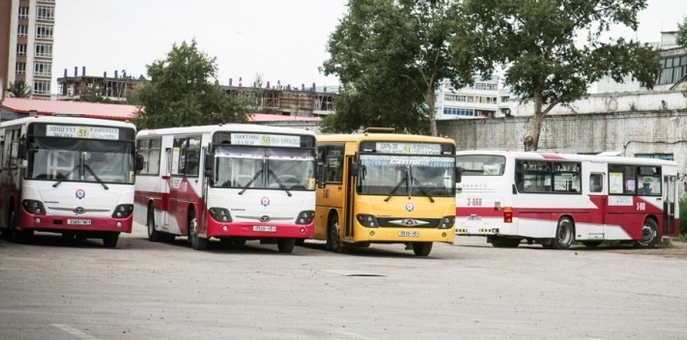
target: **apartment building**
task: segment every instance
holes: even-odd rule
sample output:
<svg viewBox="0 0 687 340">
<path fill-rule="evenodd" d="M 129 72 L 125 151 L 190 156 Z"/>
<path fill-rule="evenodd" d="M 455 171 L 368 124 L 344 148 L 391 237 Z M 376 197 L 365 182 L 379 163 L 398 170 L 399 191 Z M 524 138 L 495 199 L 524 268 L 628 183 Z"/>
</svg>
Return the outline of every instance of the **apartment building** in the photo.
<svg viewBox="0 0 687 340">
<path fill-rule="evenodd" d="M 2 87 L 6 90 L 14 83 L 18 81 L 24 81 L 30 88 L 32 92 L 31 98 L 42 99 L 49 99 L 51 93 L 53 46 L 53 33 L 55 21 L 55 0 L 2 0 L 0 4 L 0 79 L 2 79 Z"/>
</svg>

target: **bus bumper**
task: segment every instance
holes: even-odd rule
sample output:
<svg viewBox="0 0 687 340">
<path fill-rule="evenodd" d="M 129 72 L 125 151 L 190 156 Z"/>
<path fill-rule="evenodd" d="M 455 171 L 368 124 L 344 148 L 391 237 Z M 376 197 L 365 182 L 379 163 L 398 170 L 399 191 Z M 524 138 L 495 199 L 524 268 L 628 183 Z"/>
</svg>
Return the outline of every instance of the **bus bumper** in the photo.
<svg viewBox="0 0 687 340">
<path fill-rule="evenodd" d="M 71 231 L 118 232 L 131 233 L 133 222 L 132 214 L 125 218 L 73 216 L 66 216 L 54 215 L 50 216 L 30 214 L 23 210 L 20 217 L 20 224 L 23 229 L 40 231 L 53 232 Z"/>
<path fill-rule="evenodd" d="M 215 237 L 219 238 L 226 237 L 239 237 L 252 239 L 271 238 L 285 238 L 308 239 L 312 239 L 314 234 L 314 222 L 305 225 L 289 224 L 275 224 L 253 223 L 218 223 L 213 221 L 208 223 L 207 237 Z"/>
<path fill-rule="evenodd" d="M 454 228 L 444 229 L 400 228 L 391 228 L 386 227 L 382 228 L 362 228 L 363 232 L 357 234 L 353 237 L 354 242 L 389 243 L 428 242 L 432 242 L 453 243 L 455 238 L 455 232 Z"/>
</svg>

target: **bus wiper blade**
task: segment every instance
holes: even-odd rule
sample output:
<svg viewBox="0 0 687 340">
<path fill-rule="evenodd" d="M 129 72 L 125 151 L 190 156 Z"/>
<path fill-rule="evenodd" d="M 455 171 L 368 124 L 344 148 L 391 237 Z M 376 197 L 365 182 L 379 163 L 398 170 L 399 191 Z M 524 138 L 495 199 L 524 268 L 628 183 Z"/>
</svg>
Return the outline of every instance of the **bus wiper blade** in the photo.
<svg viewBox="0 0 687 340">
<path fill-rule="evenodd" d="M 275 180 L 280 186 L 283 190 L 285 190 L 289 197 L 292 196 L 292 195 L 288 189 L 278 177 L 272 170 L 268 170 L 270 171 L 268 173 L 272 175 Z"/>
<path fill-rule="evenodd" d="M 88 165 L 84 165 L 84 167 L 100 184 L 105 188 L 103 189 L 109 190 L 109 188 L 95 173 Z"/>
<path fill-rule="evenodd" d="M 417 187 L 423 195 L 427 196 L 432 204 L 433 203 L 435 202 L 435 201 L 432 196 L 427 193 L 423 188 L 421 185 L 417 185 Z M 419 184 L 420 183 L 416 178 L 412 177 L 411 180 Z"/>
<path fill-rule="evenodd" d="M 262 169 L 258 171 L 257 171 L 253 178 L 248 182 L 238 194 L 238 195 L 242 195 L 253 182 L 257 179 L 260 174 L 262 174 L 263 170 Z"/>
<path fill-rule="evenodd" d="M 407 179 L 407 172 L 406 174 L 399 182 L 396 186 L 383 201 L 388 202 L 393 195 L 399 188 Z"/>
<path fill-rule="evenodd" d="M 63 179 L 69 178 L 70 175 L 81 166 L 79 165 L 77 165 L 64 176 L 51 186 L 55 188 L 65 180 Z"/>
</svg>

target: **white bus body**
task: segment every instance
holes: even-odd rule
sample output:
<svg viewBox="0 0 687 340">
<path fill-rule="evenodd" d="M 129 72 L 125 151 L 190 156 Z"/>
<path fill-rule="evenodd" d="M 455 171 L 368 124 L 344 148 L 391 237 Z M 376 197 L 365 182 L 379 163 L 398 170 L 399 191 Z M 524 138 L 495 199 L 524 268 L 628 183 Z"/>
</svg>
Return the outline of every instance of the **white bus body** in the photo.
<svg viewBox="0 0 687 340">
<path fill-rule="evenodd" d="M 641 158 L 530 152 L 485 151 L 457 151 L 457 166 L 463 169 L 462 181 L 457 192 L 456 231 L 457 236 L 484 236 L 496 247 L 517 247 L 522 240 L 540 243 L 547 247 L 566 249 L 576 240 L 589 247 L 597 246 L 605 240 L 631 241 L 638 247 L 652 247 L 663 237 L 673 237 L 679 235 L 679 217 L 677 181 L 677 165 L 675 161 Z"/>
</svg>

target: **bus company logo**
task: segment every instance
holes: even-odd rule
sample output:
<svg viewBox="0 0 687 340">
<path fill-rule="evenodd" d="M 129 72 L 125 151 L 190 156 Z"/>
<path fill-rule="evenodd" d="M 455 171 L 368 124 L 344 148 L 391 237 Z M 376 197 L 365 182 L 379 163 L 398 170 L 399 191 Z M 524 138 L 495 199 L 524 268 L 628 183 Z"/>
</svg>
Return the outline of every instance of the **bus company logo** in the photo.
<svg viewBox="0 0 687 340">
<path fill-rule="evenodd" d="M 260 201 L 261 205 L 263 205 L 265 207 L 269 205 L 270 203 L 270 199 L 267 197 L 262 197 Z"/>
<path fill-rule="evenodd" d="M 76 198 L 80 199 L 84 198 L 86 193 L 85 192 L 83 189 L 79 189 L 77 190 L 76 190 L 75 194 Z"/>
<path fill-rule="evenodd" d="M 414 204 L 412 202 L 408 202 L 405 206 L 405 208 L 408 212 L 412 212 L 414 209 Z"/>
</svg>

